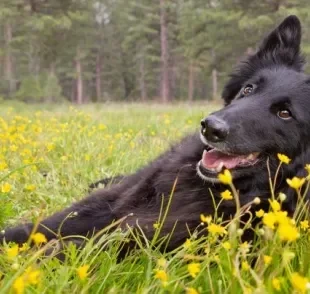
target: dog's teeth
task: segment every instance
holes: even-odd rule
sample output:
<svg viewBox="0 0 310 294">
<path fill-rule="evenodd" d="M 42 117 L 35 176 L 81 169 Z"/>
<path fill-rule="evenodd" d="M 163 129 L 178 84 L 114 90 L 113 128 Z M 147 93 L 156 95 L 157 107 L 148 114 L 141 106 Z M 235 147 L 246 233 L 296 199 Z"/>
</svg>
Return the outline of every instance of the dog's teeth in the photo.
<svg viewBox="0 0 310 294">
<path fill-rule="evenodd" d="M 224 165 L 223 161 L 222 163 L 221 161 L 218 166 L 216 168 L 216 172 L 219 172 L 217 173 L 221 172 Z"/>
<path fill-rule="evenodd" d="M 253 160 L 254 159 L 254 155 L 252 152 L 251 154 L 247 156 L 247 160 Z"/>
</svg>

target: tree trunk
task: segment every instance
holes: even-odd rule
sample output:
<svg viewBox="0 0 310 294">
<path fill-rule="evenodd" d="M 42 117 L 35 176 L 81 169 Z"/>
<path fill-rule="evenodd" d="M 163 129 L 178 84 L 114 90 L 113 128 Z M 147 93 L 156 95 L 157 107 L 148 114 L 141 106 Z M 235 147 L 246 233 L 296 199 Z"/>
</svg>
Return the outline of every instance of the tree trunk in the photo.
<svg viewBox="0 0 310 294">
<path fill-rule="evenodd" d="M 76 84 L 76 79 L 74 79 L 72 80 L 71 91 L 71 95 L 70 99 L 71 97 L 71 102 L 74 103 L 75 103 L 76 99 L 76 91 L 77 93 L 76 89 L 77 91 L 76 87 L 77 89 Z"/>
<path fill-rule="evenodd" d="M 10 96 L 15 90 L 16 92 L 16 83 L 14 79 L 13 70 L 12 51 L 11 51 L 12 31 L 12 26 L 11 24 L 8 20 L 5 24 L 5 30 L 4 34 L 5 44 L 5 56 L 4 60 L 5 64 L 4 69 L 5 73 L 4 74 L 5 78 L 8 83 L 8 90 Z"/>
<path fill-rule="evenodd" d="M 54 79 L 56 74 L 55 73 L 55 64 L 56 63 L 52 62 L 49 67 L 48 75 L 47 86 L 46 84 L 47 90 L 46 95 L 45 102 L 49 103 L 53 102 L 54 98 L 53 96 L 53 92 L 51 90 L 51 85 L 50 87 L 51 80 L 53 80 Z"/>
<path fill-rule="evenodd" d="M 140 76 L 139 82 L 140 84 L 141 99 L 144 103 L 147 99 L 147 94 L 145 80 L 145 69 L 144 58 L 144 54 L 141 54 L 140 59 L 140 64 L 139 66 Z"/>
<path fill-rule="evenodd" d="M 218 98 L 218 87 L 217 74 L 217 70 L 214 68 L 212 71 L 212 90 L 213 96 L 212 94 L 212 99 L 215 100 Z"/>
<path fill-rule="evenodd" d="M 165 4 L 165 0 L 160 0 L 160 30 L 161 52 L 161 100 L 165 103 L 169 101 L 170 95 L 169 73 L 169 56 L 168 39 L 167 24 L 166 15 Z"/>
<path fill-rule="evenodd" d="M 101 72 L 102 66 L 102 59 L 99 52 L 98 53 L 96 63 L 96 92 L 97 102 L 101 101 L 102 95 L 102 87 L 101 80 L 102 70 Z"/>
<path fill-rule="evenodd" d="M 83 86 L 82 73 L 81 56 L 79 48 L 77 48 L 76 63 L 76 103 L 78 104 L 82 104 L 83 102 Z"/>
<path fill-rule="evenodd" d="M 188 101 L 192 102 L 193 101 L 194 89 L 194 70 L 193 63 L 194 62 L 190 61 L 189 68 L 188 85 Z"/>
</svg>

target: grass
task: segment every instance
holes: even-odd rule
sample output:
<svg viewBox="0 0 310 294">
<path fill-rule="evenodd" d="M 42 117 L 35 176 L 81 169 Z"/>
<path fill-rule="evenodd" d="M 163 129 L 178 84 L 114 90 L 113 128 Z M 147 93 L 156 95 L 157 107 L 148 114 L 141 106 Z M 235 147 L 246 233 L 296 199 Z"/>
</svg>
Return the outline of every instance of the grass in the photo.
<svg viewBox="0 0 310 294">
<path fill-rule="evenodd" d="M 205 226 L 209 228 L 210 234 L 199 241 L 194 236 L 173 253 L 163 254 L 146 244 L 118 263 L 117 256 L 121 241 L 131 234 L 117 231 L 109 234 L 103 232 L 101 239 L 103 251 L 91 242 L 79 253 L 73 245 L 65 249 L 66 259 L 63 263 L 54 258 L 42 257 L 43 248 L 32 249 L 16 252 L 13 244 L 5 245 L 0 256 L 0 293 L 206 293 L 279 293 L 306 292 L 309 284 L 306 277 L 310 277 L 309 238 L 308 223 L 296 223 L 281 214 L 275 203 L 273 210 L 264 214 L 274 219 L 276 226 L 273 230 L 272 225 L 263 219 L 264 227 L 255 229 L 257 241 L 247 244 L 240 241 L 242 231 L 234 229 L 235 219 L 230 226 L 222 224 L 219 219 L 212 219 L 213 228 L 205 219 Z M 68 106 L 28 106 L 16 104 L 2 106 L 0 112 L 0 220 L 1 228 L 28 220 L 36 221 L 68 205 L 86 194 L 90 183 L 105 177 L 132 172 L 153 159 L 186 134 L 198 129 L 200 120 L 219 105 L 178 105 L 170 106 L 150 105 L 89 105 L 79 109 Z M 300 234 L 294 239 L 293 232 Z"/>
</svg>

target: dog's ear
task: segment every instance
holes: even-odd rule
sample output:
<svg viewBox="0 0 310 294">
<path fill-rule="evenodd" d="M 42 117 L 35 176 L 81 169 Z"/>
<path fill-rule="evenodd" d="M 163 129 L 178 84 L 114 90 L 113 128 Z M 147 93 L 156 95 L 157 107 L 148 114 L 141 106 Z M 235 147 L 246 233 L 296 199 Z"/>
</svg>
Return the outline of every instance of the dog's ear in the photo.
<svg viewBox="0 0 310 294">
<path fill-rule="evenodd" d="M 299 19 L 294 15 L 286 17 L 281 24 L 276 28 L 264 39 L 257 52 L 241 62 L 230 76 L 230 80 L 226 84 L 223 90 L 222 95 L 225 105 L 230 104 L 246 81 L 252 77 L 257 70 L 274 66 L 286 66 L 297 71 L 302 71 L 305 63 L 303 56 L 300 55 L 301 31 L 301 25 Z"/>
<path fill-rule="evenodd" d="M 292 15 L 284 19 L 282 23 L 267 36 L 263 41 L 257 53 L 256 53 L 259 58 L 276 58 L 277 60 L 279 54 L 285 57 L 283 61 L 285 65 L 290 66 L 294 66 L 296 61 L 298 62 L 300 52 L 301 34 L 301 25 L 299 20 L 296 16 Z"/>
</svg>

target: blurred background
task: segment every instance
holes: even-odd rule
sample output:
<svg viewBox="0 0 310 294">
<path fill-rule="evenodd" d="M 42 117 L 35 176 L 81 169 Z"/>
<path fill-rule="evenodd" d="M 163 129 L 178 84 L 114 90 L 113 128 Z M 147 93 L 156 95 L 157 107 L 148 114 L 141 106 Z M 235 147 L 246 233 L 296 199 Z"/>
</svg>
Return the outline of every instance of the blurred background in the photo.
<svg viewBox="0 0 310 294">
<path fill-rule="evenodd" d="M 78 104 L 97 102 L 135 101 L 140 102 L 167 102 L 209 100 L 216 100 L 220 98 L 221 88 L 232 68 L 244 55 L 252 53 L 263 36 L 287 15 L 296 14 L 302 21 L 304 34 L 303 49 L 306 56 L 310 54 L 310 0 L 117 0 L 0 0 L 0 100 L 18 100 L 31 103 L 51 103 L 72 102 Z"/>
</svg>

